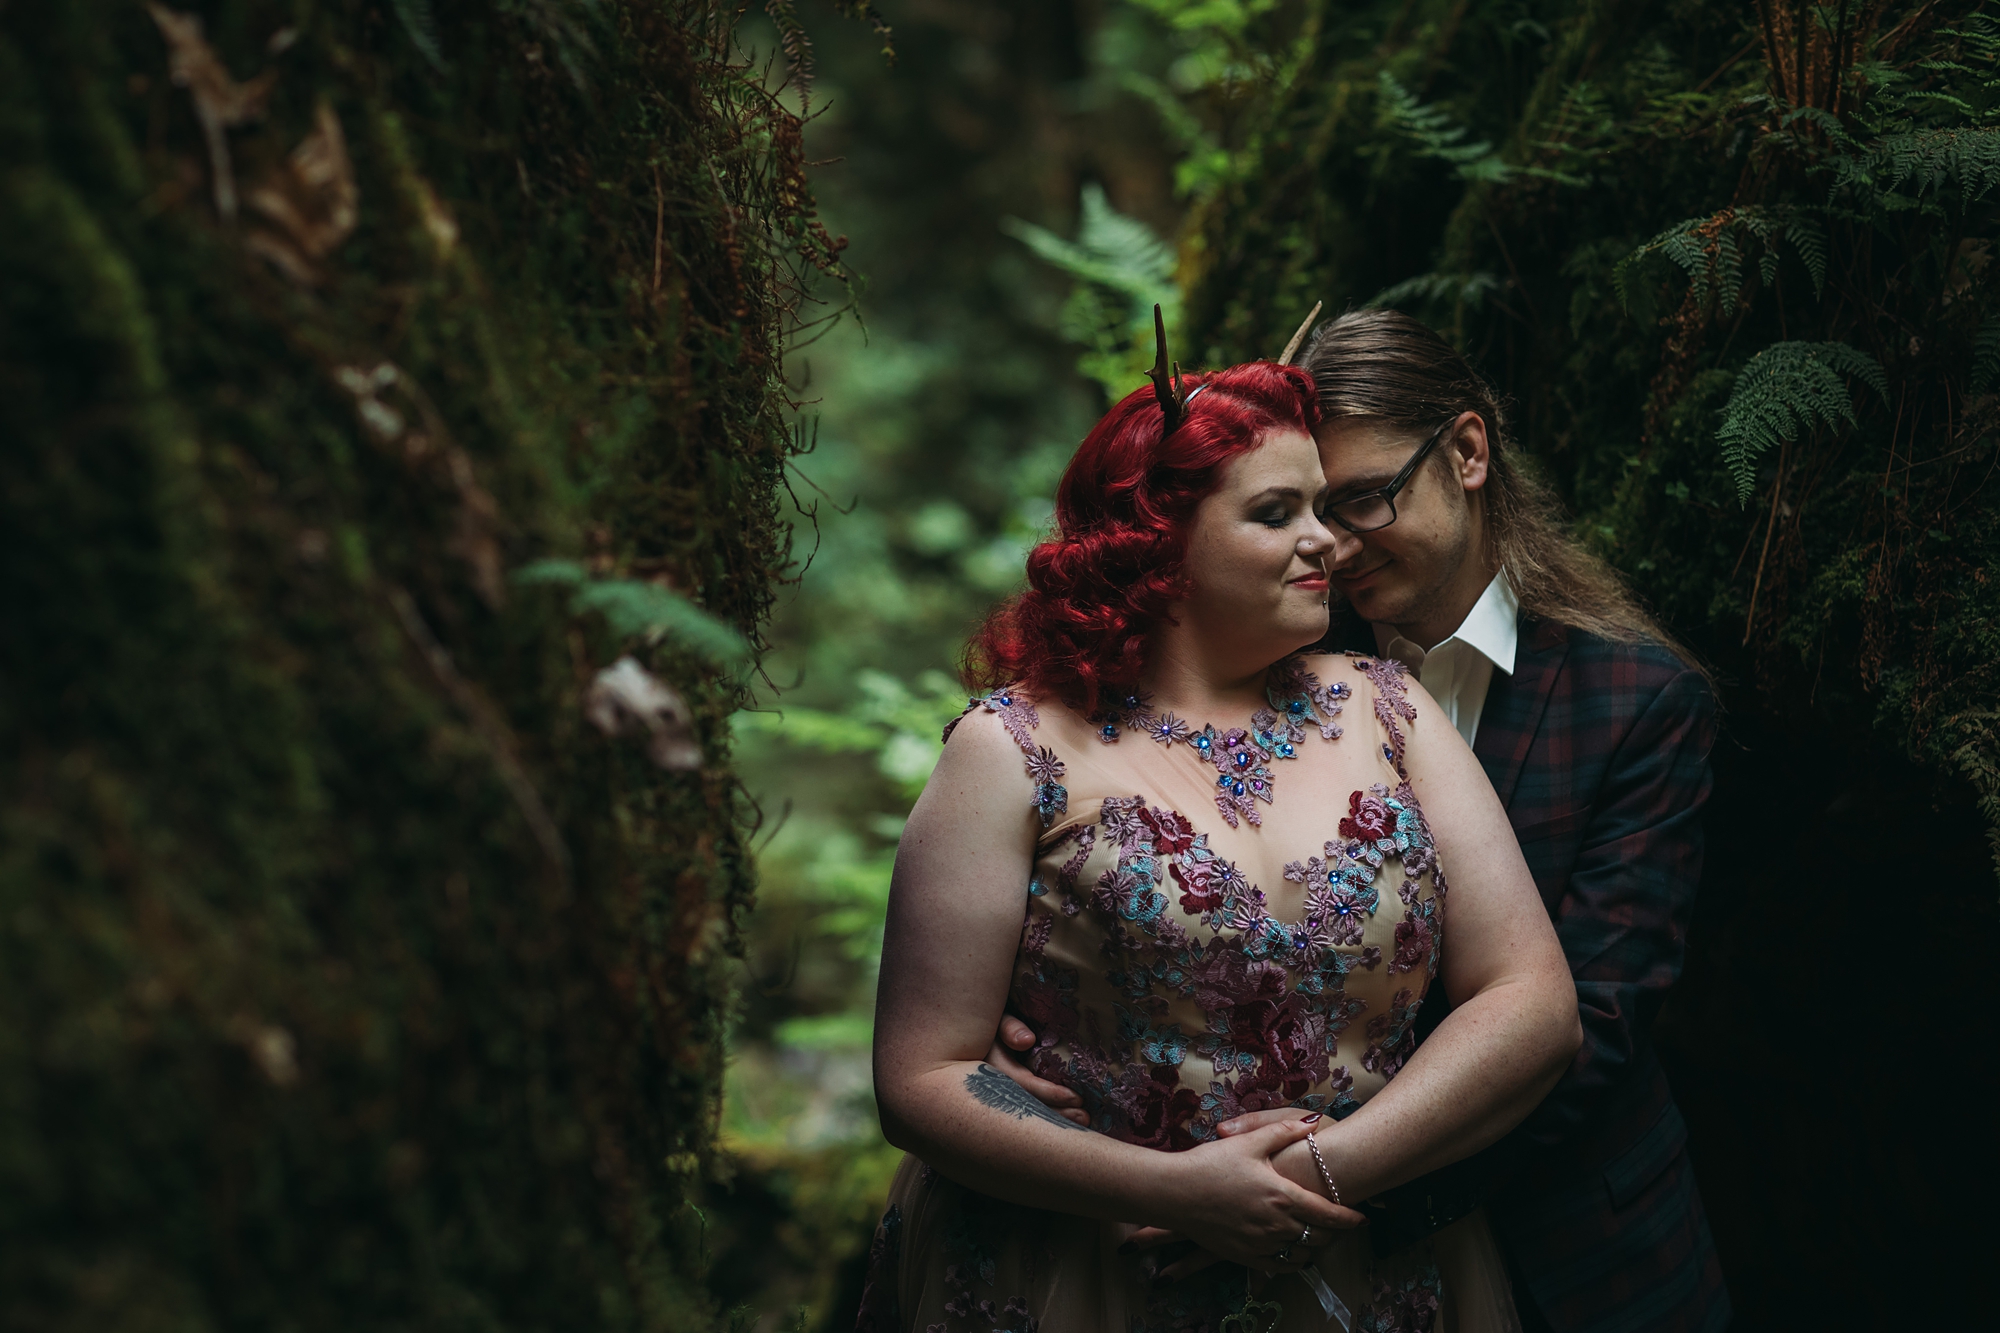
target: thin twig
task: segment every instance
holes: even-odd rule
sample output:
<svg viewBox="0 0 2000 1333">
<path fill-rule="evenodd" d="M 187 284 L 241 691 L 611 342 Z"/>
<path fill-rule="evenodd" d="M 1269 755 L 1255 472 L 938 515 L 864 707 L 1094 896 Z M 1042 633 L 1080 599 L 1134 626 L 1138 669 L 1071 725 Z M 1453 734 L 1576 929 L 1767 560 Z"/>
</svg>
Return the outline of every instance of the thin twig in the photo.
<svg viewBox="0 0 2000 1333">
<path fill-rule="evenodd" d="M 653 163 L 656 195 L 656 223 L 652 285 L 652 297 L 656 303 L 660 295 L 663 272 L 664 195 L 659 163 Z"/>
<path fill-rule="evenodd" d="M 392 585 L 386 594 L 404 630 L 425 661 L 436 681 L 467 719 L 488 750 L 502 778 L 551 865 L 566 898 L 569 890 L 569 856 L 557 827 L 517 757 L 515 741 L 504 722 L 457 671 L 448 652 L 434 636 L 406 589 Z"/>
<path fill-rule="evenodd" d="M 1781 450 L 1781 456 L 1770 507 L 1770 514 L 1759 563 L 1753 583 L 1753 591 L 1748 610 L 1743 646 L 1748 646 L 1754 629 L 1755 615 L 1763 575 L 1782 499 L 1784 484 L 1786 479 L 1791 441 L 1786 439 Z"/>
<path fill-rule="evenodd" d="M 1750 42 L 1730 57 L 1694 90 L 1697 94 L 1704 92 L 1719 78 L 1738 63 L 1761 43 L 1762 38 L 1753 38 Z"/>
</svg>

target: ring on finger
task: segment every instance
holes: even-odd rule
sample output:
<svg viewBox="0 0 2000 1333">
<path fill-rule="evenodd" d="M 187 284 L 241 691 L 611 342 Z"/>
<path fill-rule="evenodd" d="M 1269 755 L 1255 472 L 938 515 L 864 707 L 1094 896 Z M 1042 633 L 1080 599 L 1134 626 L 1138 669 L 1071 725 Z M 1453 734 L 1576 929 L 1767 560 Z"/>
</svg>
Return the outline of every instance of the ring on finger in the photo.
<svg viewBox="0 0 2000 1333">
<path fill-rule="evenodd" d="M 1304 1227 L 1298 1241 L 1293 1243 L 1302 1246 L 1307 1246 L 1310 1244 L 1312 1229 L 1310 1225 Z"/>
</svg>

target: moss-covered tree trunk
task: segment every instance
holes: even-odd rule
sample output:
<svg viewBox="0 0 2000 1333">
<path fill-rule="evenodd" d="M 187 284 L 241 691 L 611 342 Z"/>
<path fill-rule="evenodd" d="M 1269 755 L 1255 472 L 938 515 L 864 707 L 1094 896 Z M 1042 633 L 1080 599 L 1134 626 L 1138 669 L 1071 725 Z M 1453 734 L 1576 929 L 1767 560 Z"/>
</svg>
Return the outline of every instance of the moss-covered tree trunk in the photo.
<svg viewBox="0 0 2000 1333">
<path fill-rule="evenodd" d="M 194 13 L 120 0 L 0 5 L 0 946 L 0 1326 L 14 1330 L 703 1327 L 702 1219 L 685 1194 L 707 1145 L 719 1059 L 720 972 L 748 886 L 741 813 L 723 747 L 738 678 L 690 648 L 754 634 L 784 552 L 773 497 L 787 452 L 775 360 L 797 274 L 833 263 L 803 187 L 796 122 L 728 57 L 736 13 L 690 0 L 184 0 Z M 608 735 L 585 711 L 592 680 L 625 651 L 691 705 L 694 752 L 664 734 Z"/>
</svg>

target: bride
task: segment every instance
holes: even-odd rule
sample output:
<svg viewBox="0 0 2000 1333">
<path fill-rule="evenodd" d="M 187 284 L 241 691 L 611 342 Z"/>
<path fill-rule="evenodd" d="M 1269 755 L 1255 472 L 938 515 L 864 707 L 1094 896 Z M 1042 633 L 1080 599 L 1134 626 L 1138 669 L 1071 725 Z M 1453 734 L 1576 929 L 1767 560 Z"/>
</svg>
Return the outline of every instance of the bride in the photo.
<svg viewBox="0 0 2000 1333">
<path fill-rule="evenodd" d="M 1058 535 L 1029 555 L 1029 591 L 997 610 L 973 643 L 974 675 L 990 688 L 948 731 L 943 757 L 911 816 L 896 859 L 879 987 L 874 1076 L 885 1135 L 907 1152 L 875 1239 L 859 1327 L 901 1333 L 1303 1330 L 1497 1330 L 1518 1328 L 1498 1253 L 1478 1212 L 1415 1247 L 1378 1261 L 1352 1204 L 1487 1146 L 1529 1113 L 1566 1067 L 1580 1040 L 1574 984 L 1503 812 L 1476 759 L 1398 663 L 1302 652 L 1328 629 L 1324 482 L 1312 435 L 1319 409 L 1305 372 L 1266 362 L 1170 380 L 1163 352 L 1153 391 L 1128 395 L 1089 433 L 1058 493 Z M 1004 1008 L 1027 1018 L 1039 1035 L 1029 1067 L 1079 1095 L 1084 1125 L 1053 1111 L 981 1060 Z M 1451 1013 L 1418 1050 L 1411 1025 L 1432 984 L 1451 998 Z M 1286 1106 L 1300 1116 L 1230 1137 L 1217 1132 L 1231 1117 Z"/>
</svg>

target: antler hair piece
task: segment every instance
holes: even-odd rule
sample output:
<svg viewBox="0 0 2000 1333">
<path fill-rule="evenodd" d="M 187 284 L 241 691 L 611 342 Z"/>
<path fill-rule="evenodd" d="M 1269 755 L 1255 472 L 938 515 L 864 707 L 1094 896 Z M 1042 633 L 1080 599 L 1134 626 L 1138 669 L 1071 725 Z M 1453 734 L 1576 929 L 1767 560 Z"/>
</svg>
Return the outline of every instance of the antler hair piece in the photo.
<svg viewBox="0 0 2000 1333">
<path fill-rule="evenodd" d="M 1155 319 L 1157 353 L 1155 365 L 1147 374 L 1154 384 L 1156 397 L 1162 409 L 1164 421 L 1163 438 L 1178 428 L 1184 418 L 1185 398 L 1179 387 L 1178 367 L 1169 361 L 1166 335 L 1161 307 L 1155 304 Z"/>
<path fill-rule="evenodd" d="M 1323 307 L 1323 301 L 1317 302 L 1286 345 L 1276 363 L 1280 366 L 1289 366 Z"/>
</svg>

